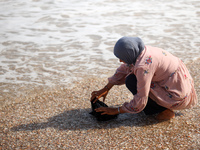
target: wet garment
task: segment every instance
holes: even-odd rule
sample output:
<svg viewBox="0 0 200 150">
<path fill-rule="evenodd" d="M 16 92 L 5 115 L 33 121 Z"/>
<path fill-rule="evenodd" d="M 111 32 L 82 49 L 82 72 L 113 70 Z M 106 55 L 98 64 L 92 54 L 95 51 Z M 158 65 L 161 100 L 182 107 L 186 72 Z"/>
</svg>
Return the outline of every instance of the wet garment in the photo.
<svg viewBox="0 0 200 150">
<path fill-rule="evenodd" d="M 96 98 L 91 101 L 92 112 L 89 113 L 94 116 L 99 121 L 107 121 L 112 119 L 116 119 L 118 115 L 119 114 L 115 115 L 110 115 L 104 114 L 106 115 L 101 115 L 102 112 L 96 112 L 95 109 L 101 107 L 108 107 L 105 103 Z M 94 103 L 93 103 L 95 99 L 96 100 L 98 100 Z"/>
<path fill-rule="evenodd" d="M 135 75 L 137 79 L 137 93 L 134 97 L 130 102 L 125 102 L 122 107 L 123 110 L 130 113 L 137 113 L 143 110 L 147 103 L 149 96 L 153 100 L 159 105 L 172 110 L 179 109 L 184 109 L 193 107 L 197 102 L 197 98 L 192 77 L 183 62 L 178 58 L 174 56 L 168 52 L 162 49 L 154 47 L 149 46 L 145 46 L 145 50 L 139 55 L 136 61 L 135 65 L 131 65 L 123 64 L 117 69 L 115 74 L 111 77 L 107 79 L 114 85 L 119 85 L 124 84 L 127 76 L 131 74 Z"/>
</svg>

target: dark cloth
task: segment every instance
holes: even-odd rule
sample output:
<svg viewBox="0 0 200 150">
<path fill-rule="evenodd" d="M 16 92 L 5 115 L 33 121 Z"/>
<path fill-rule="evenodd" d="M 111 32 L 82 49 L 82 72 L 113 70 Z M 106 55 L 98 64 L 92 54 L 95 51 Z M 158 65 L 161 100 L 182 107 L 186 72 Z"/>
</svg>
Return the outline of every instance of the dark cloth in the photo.
<svg viewBox="0 0 200 150">
<path fill-rule="evenodd" d="M 151 115 L 162 112 L 163 111 L 167 109 L 167 108 L 164 107 L 159 105 L 149 97 L 148 96 L 148 101 L 146 106 L 143 110 L 146 115 Z M 137 79 L 135 75 L 133 74 L 132 74 L 126 77 L 126 79 L 125 84 L 126 82 L 126 87 L 130 90 L 133 95 L 136 95 L 137 93 Z"/>
<path fill-rule="evenodd" d="M 96 112 L 95 109 L 101 107 L 108 107 L 105 103 L 101 101 L 96 98 L 94 98 L 91 102 L 92 112 L 89 113 L 94 116 L 99 121 L 107 121 L 112 119 L 116 119 L 118 115 L 110 115 L 104 114 L 106 115 L 101 115 L 102 112 Z M 94 104 L 93 101 L 95 100 L 97 99 L 97 100 Z"/>
</svg>

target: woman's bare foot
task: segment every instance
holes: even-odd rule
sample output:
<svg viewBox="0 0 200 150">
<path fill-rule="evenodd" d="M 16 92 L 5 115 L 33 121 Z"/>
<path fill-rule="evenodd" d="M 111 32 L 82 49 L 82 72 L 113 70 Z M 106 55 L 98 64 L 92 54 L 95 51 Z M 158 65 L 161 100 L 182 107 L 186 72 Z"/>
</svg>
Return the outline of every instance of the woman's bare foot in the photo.
<svg viewBox="0 0 200 150">
<path fill-rule="evenodd" d="M 169 109 L 167 109 L 163 111 L 156 116 L 156 120 L 160 121 L 164 121 L 169 120 L 175 117 L 175 113 L 171 110 Z"/>
</svg>

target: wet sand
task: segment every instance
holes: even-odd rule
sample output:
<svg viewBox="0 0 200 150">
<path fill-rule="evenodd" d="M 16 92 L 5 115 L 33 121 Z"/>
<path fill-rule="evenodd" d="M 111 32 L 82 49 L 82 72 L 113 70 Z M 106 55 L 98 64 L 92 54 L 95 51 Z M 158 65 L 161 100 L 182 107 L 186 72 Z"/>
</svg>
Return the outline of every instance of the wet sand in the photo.
<svg viewBox="0 0 200 150">
<path fill-rule="evenodd" d="M 154 119 L 154 116 L 145 116 L 142 112 L 138 114 L 122 114 L 115 120 L 104 122 L 98 122 L 88 113 L 91 111 L 89 99 L 91 91 L 100 89 L 106 84 L 107 80 L 106 78 L 100 78 L 93 76 L 89 76 L 80 81 L 74 82 L 73 85 L 69 85 L 70 88 L 58 87 L 50 90 L 43 87 L 38 88 L 31 91 L 29 86 L 17 88 L 22 91 L 27 91 L 17 98 L 11 96 L 3 97 L 9 99 L 0 112 L 1 119 L 0 130 L 0 149 L 77 149 L 143 149 L 200 149 L 200 105 L 199 103 L 192 109 L 176 111 L 176 117 L 170 121 L 158 122 Z M 118 106 L 131 99 L 132 96 L 128 90 L 123 86 L 115 86 L 108 95 L 106 103 L 110 106 Z M 189 63 L 187 65 L 194 79 L 197 94 L 200 98 L 200 59 Z M 104 73 L 110 76 L 113 72 Z"/>
</svg>

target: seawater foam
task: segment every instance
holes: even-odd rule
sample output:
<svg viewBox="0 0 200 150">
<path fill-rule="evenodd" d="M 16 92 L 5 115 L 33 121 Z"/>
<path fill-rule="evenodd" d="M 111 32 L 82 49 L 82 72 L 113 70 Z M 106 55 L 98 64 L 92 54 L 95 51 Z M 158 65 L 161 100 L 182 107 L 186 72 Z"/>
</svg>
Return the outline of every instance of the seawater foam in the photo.
<svg viewBox="0 0 200 150">
<path fill-rule="evenodd" d="M 105 69 L 114 71 L 119 65 L 118 61 L 113 54 L 113 46 L 118 39 L 123 36 L 138 36 L 142 38 L 146 45 L 150 45 L 160 47 L 165 49 L 184 60 L 192 60 L 200 57 L 199 48 L 200 42 L 200 10 L 199 12 L 200 1 L 196 0 L 180 0 L 176 1 L 166 0 L 145 0 L 141 1 L 137 0 L 129 0 L 125 1 L 121 0 L 87 0 L 83 1 L 71 0 L 15 0 L 15 2 L 8 0 L 0 0 L 0 40 L 1 44 L 0 51 L 0 82 L 5 83 L 24 83 L 53 85 L 56 84 L 67 84 L 71 79 L 75 79 L 87 75 L 99 75 L 97 70 L 103 73 Z"/>
</svg>

